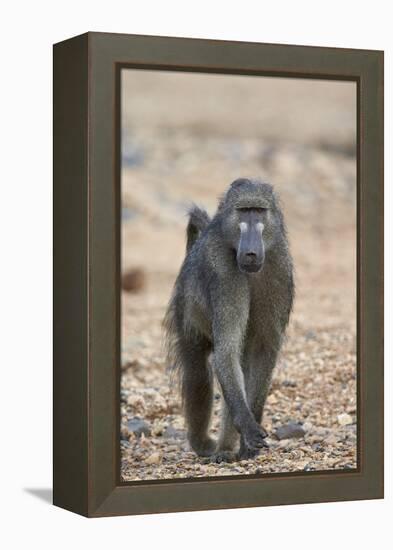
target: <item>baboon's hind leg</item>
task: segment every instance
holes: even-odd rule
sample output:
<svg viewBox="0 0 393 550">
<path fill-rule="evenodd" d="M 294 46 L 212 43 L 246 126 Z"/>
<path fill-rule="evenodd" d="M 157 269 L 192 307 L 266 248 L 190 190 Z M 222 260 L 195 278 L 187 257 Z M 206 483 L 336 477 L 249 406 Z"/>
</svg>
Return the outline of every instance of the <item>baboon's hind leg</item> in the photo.
<svg viewBox="0 0 393 550">
<path fill-rule="evenodd" d="M 205 340 L 199 338 L 194 341 L 182 341 L 182 347 L 183 374 L 182 387 L 182 395 L 190 445 L 199 456 L 209 456 L 214 452 L 216 445 L 215 441 L 209 437 L 208 432 L 212 410 L 213 396 L 213 379 L 210 365 L 207 360 L 210 349 L 210 344 Z"/>
<path fill-rule="evenodd" d="M 227 404 L 223 400 L 221 419 L 220 434 L 218 444 L 218 451 L 232 451 L 234 450 L 239 439 L 239 434 L 234 425 Z"/>
<path fill-rule="evenodd" d="M 216 451 L 209 458 L 209 462 L 214 462 L 218 463 L 227 462 L 232 462 L 236 460 L 237 456 L 235 451 L 239 440 L 239 434 L 234 425 L 226 402 L 223 399 L 221 418 L 220 433 Z"/>
</svg>

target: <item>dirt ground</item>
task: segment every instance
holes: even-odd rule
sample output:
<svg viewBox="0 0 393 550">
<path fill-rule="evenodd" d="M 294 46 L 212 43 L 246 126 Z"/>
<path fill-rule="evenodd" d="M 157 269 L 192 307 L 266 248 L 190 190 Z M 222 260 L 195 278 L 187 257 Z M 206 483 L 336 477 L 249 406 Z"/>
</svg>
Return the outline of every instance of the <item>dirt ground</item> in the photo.
<svg viewBox="0 0 393 550">
<path fill-rule="evenodd" d="M 142 268 L 144 285 L 138 292 L 122 292 L 121 473 L 123 481 L 352 468 L 356 468 L 356 230 L 355 88 L 351 83 L 208 75 L 192 75 L 127 71 L 123 75 L 122 270 Z M 276 368 L 262 423 L 269 433 L 268 446 L 256 459 L 229 464 L 206 464 L 190 451 L 186 439 L 176 386 L 170 385 L 162 347 L 162 320 L 175 278 L 184 256 L 186 212 L 190 202 L 200 203 L 213 213 L 219 196 L 232 180 L 241 176 L 254 176 L 273 183 L 283 205 L 296 271 L 296 299 L 285 345 Z M 298 438 L 278 439 L 275 431 L 291 422 L 299 423 L 302 429 Z M 221 396 L 217 387 L 211 432 L 217 435 Z"/>
</svg>

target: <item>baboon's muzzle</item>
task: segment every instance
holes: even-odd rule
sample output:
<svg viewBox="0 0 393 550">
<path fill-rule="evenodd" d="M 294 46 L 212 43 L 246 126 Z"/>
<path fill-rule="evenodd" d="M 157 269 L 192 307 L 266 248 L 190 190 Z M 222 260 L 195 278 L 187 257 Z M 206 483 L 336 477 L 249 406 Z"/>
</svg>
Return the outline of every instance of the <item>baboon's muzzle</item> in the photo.
<svg viewBox="0 0 393 550">
<path fill-rule="evenodd" d="M 261 270 L 264 262 L 265 254 L 263 241 L 261 231 L 252 226 L 246 230 L 242 231 L 241 234 L 237 254 L 237 263 L 240 270 L 249 273 L 255 273 Z"/>
</svg>

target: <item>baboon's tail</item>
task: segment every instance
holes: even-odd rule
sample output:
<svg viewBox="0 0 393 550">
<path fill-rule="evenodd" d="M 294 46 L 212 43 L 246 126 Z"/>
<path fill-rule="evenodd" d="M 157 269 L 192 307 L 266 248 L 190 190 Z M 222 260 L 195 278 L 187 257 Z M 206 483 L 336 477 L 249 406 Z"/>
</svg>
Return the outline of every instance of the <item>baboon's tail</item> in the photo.
<svg viewBox="0 0 393 550">
<path fill-rule="evenodd" d="M 189 221 L 187 227 L 187 244 L 186 249 L 187 253 L 191 250 L 192 246 L 199 237 L 202 231 L 207 227 L 211 220 L 209 216 L 206 211 L 195 205 L 189 210 Z"/>
</svg>

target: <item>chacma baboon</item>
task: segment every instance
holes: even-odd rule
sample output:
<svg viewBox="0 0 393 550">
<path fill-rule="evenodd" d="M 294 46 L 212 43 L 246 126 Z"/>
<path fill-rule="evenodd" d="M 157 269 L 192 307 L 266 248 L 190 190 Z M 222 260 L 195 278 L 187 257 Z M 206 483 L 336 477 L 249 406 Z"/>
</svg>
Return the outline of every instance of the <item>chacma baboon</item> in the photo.
<svg viewBox="0 0 393 550">
<path fill-rule="evenodd" d="M 272 373 L 289 319 L 294 295 L 293 269 L 282 212 L 271 185 L 254 180 L 240 178 L 234 181 L 220 201 L 216 214 L 211 220 L 206 212 L 194 205 L 189 214 L 186 256 L 176 281 L 165 319 L 169 364 L 177 369 L 180 375 L 183 403 L 190 444 L 197 454 L 218 462 L 254 457 L 265 444 L 266 431 L 261 427 L 262 414 L 270 383 Z M 219 440 L 217 444 L 208 435 L 213 399 L 213 374 L 217 377 L 224 399 Z M 236 449 L 240 433 L 240 449 Z"/>
</svg>

